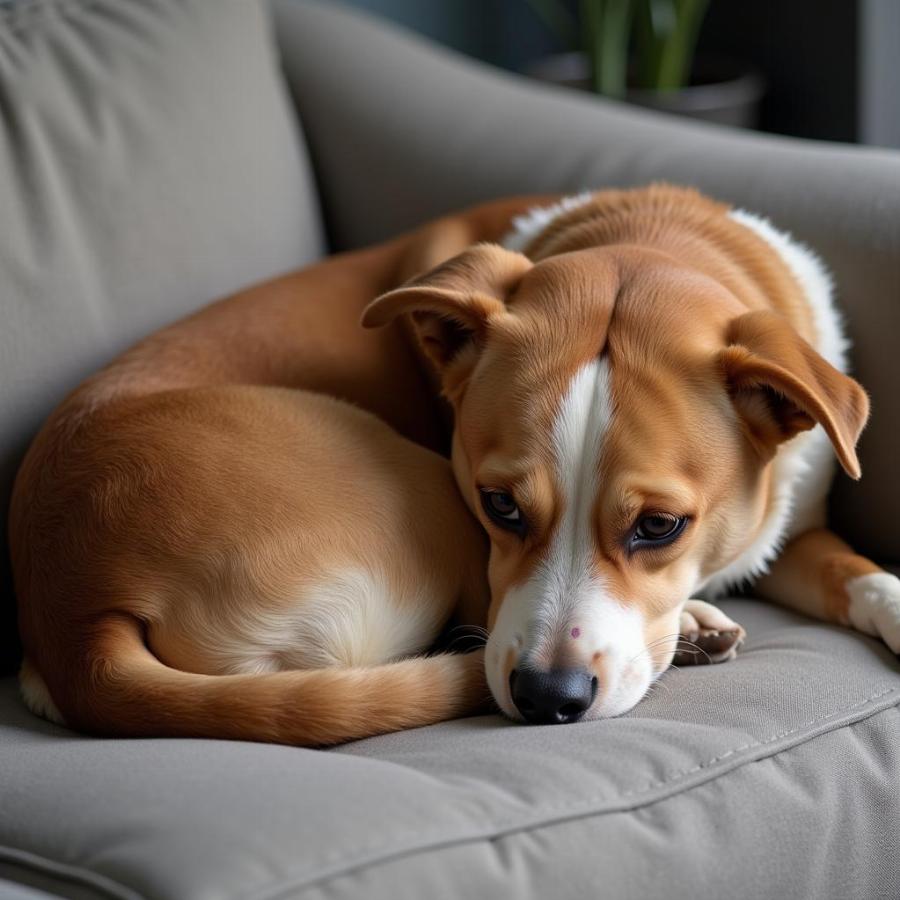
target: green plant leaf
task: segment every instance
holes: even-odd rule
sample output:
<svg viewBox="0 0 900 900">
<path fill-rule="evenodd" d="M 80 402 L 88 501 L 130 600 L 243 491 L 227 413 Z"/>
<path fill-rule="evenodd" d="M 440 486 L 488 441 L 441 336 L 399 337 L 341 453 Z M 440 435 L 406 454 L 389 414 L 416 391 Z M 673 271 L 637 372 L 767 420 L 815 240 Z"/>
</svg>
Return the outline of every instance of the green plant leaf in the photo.
<svg viewBox="0 0 900 900">
<path fill-rule="evenodd" d="M 593 88 L 596 92 L 613 97 L 623 97 L 627 87 L 628 50 L 634 4 L 633 0 L 580 0 L 581 21 L 586 33 L 586 48 L 591 60 Z"/>
<path fill-rule="evenodd" d="M 692 63 L 701 26 L 709 5 L 709 0 L 675 0 L 674 4 L 676 11 L 675 28 L 663 43 L 655 85 L 657 90 L 675 90 L 687 85 L 690 78 Z"/>
</svg>

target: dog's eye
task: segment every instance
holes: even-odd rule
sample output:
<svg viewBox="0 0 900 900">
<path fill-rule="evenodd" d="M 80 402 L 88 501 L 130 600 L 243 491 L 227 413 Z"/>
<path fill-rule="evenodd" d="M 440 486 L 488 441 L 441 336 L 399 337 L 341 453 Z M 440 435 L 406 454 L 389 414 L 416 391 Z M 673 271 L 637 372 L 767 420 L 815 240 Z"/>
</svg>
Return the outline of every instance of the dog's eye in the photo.
<svg viewBox="0 0 900 900">
<path fill-rule="evenodd" d="M 677 538 L 684 528 L 687 522 L 687 517 L 681 517 L 665 513 L 654 513 L 640 517 L 633 532 L 632 541 L 632 546 L 662 545 L 672 542 Z"/>
<path fill-rule="evenodd" d="M 518 506 L 511 494 L 501 490 L 480 489 L 482 506 L 487 516 L 500 527 L 513 531 L 521 532 L 524 527 L 524 519 Z"/>
</svg>

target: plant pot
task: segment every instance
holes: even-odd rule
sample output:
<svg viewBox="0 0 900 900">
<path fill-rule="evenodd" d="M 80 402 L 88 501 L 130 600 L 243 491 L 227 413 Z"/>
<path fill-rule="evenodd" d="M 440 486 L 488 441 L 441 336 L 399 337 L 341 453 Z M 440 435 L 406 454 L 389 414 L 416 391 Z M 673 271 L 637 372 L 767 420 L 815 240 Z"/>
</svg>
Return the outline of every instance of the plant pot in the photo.
<svg viewBox="0 0 900 900">
<path fill-rule="evenodd" d="M 622 99 L 627 102 L 655 110 L 742 128 L 754 128 L 758 124 L 760 103 L 765 90 L 764 80 L 759 73 L 728 60 L 702 59 L 695 65 L 691 84 L 685 88 L 669 91 L 659 91 L 629 87 Z M 545 57 L 529 65 L 524 72 L 540 80 L 559 85 L 590 91 L 590 63 L 586 53 L 570 52 Z"/>
</svg>

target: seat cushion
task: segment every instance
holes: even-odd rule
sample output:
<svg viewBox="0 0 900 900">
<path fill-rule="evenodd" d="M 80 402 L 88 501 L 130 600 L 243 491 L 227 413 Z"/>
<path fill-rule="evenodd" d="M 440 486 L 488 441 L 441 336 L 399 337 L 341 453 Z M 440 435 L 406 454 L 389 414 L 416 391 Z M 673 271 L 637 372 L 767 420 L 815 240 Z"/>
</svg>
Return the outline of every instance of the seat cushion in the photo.
<svg viewBox="0 0 900 900">
<path fill-rule="evenodd" d="M 233 0 L 18 0 L 0 5 L 0 391 L 0 603 L 0 657 L 13 632 L 5 534 L 6 507 L 13 474 L 29 440 L 47 413 L 77 382 L 141 335 L 219 296 L 315 259 L 323 249 L 317 200 L 298 123 L 285 93 L 264 4 Z"/>
<path fill-rule="evenodd" d="M 137 896 L 170 900 L 253 898 L 501 898 L 668 897 L 895 898 L 900 878 L 900 665 L 884 647 L 866 637 L 751 601 L 731 601 L 722 606 L 748 629 L 748 644 L 733 664 L 669 671 L 647 699 L 623 718 L 563 727 L 526 727 L 490 715 L 377 738 L 322 752 L 276 746 L 189 740 L 99 740 L 76 735 L 32 717 L 19 703 L 11 680 L 3 685 L 0 710 L 0 877 L 48 890 L 94 890 L 96 896 Z"/>
</svg>

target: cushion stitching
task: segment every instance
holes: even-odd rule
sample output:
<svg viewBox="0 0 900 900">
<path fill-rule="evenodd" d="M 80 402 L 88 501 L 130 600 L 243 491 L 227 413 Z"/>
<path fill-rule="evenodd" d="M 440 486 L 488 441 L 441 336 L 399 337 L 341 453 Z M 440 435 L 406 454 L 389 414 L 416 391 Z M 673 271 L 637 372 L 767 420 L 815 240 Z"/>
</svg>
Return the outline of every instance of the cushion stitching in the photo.
<svg viewBox="0 0 900 900">
<path fill-rule="evenodd" d="M 325 886 L 336 879 L 352 873 L 379 866 L 403 858 L 465 845 L 483 842 L 490 843 L 505 838 L 566 824 L 573 821 L 591 819 L 617 813 L 627 813 L 680 797 L 693 790 L 713 783 L 743 769 L 744 765 L 729 769 L 712 779 L 701 781 L 687 787 L 683 791 L 663 795 L 643 804 L 637 804 L 618 809 L 590 811 L 570 818 L 558 818 L 517 827 L 510 827 L 492 834 L 484 834 L 436 843 L 399 852 L 359 863 L 309 880 L 305 883 L 299 883 L 299 893 L 290 895 L 296 900 L 301 900 L 309 891 Z M 874 709 L 871 714 L 838 727 L 812 736 L 811 740 L 852 728 L 891 710 L 900 710 L 898 703 Z M 248 897 L 243 900 L 274 900 L 284 896 L 284 892 L 298 887 L 298 881 L 293 881 L 279 886 L 272 892 Z M 776 758 L 782 754 L 793 751 L 809 741 L 798 741 L 782 748 L 774 753 L 748 760 L 746 765 Z"/>
<path fill-rule="evenodd" d="M 672 773 L 662 779 L 616 795 L 613 800 L 634 797 L 646 792 L 675 783 L 689 775 L 707 768 L 729 757 L 754 747 L 763 746 L 793 734 L 803 729 L 872 703 L 889 694 L 897 692 L 900 688 L 889 688 L 853 705 L 813 719 L 787 730 L 756 741 L 752 741 L 718 755 L 704 762 L 687 769 Z M 563 803 L 550 806 L 540 806 L 540 813 L 550 813 L 573 809 L 572 803 Z M 604 799 L 603 794 L 593 794 L 582 799 L 574 806 L 584 806 Z M 336 861 L 346 854 L 334 853 L 320 857 L 325 861 Z M 370 852 L 386 845 L 383 841 L 378 844 L 362 847 L 360 852 Z M 507 820 L 500 819 L 498 825 L 508 824 Z M 422 830 L 417 828 L 415 833 L 420 834 Z"/>
<path fill-rule="evenodd" d="M 739 753 L 755 747 L 763 747 L 810 727 L 874 703 L 885 696 L 900 692 L 900 688 L 895 687 L 882 690 L 861 701 L 757 741 L 752 741 L 718 755 L 693 767 L 673 773 L 660 780 L 606 799 L 608 803 L 635 797 L 674 783 Z M 320 864 L 342 864 L 345 872 L 359 865 L 377 864 L 379 860 L 366 861 L 365 856 L 380 851 L 412 835 L 420 838 L 426 830 L 420 828 L 392 836 L 390 840 L 356 847 L 351 854 L 328 853 L 317 858 Z M 603 799 L 602 795 L 594 794 L 576 803 L 557 804 L 553 806 L 541 806 L 538 811 L 540 815 L 552 815 L 564 811 L 574 815 L 603 815 L 610 811 L 602 809 L 591 810 L 583 808 Z M 319 876 L 299 876 L 249 896 L 259 900 L 277 897 L 280 893 L 306 881 L 302 889 L 325 880 L 342 875 L 343 871 Z M 515 819 L 497 819 L 491 827 L 499 832 L 517 827 L 524 829 L 538 829 L 547 826 L 551 822 L 538 822 L 523 825 Z M 449 842 L 454 843 L 490 839 L 499 835 L 480 835 L 470 838 L 463 837 Z M 413 853 L 435 848 L 431 847 L 418 847 L 404 851 Z M 871 713 L 874 715 L 893 707 L 887 706 Z M 831 733 L 849 725 L 843 725 L 826 733 Z M 794 743 L 783 750 L 794 749 Z"/>
<path fill-rule="evenodd" d="M 897 692 L 900 688 L 888 688 L 864 700 L 841 710 L 833 711 L 825 716 L 815 718 L 782 732 L 758 741 L 751 741 L 741 746 L 734 748 L 695 766 L 686 770 L 682 770 L 666 776 L 661 780 L 654 782 L 649 782 L 644 786 L 623 793 L 618 797 L 625 798 L 643 791 L 648 791 L 688 776 L 711 766 L 731 756 L 757 746 L 763 746 L 786 737 L 801 730 L 826 721 L 842 713 L 847 713 L 857 708 L 874 702 L 891 693 Z"/>
<path fill-rule="evenodd" d="M 89 887 L 98 889 L 111 897 L 116 889 L 123 891 L 118 896 L 141 896 L 135 889 L 115 882 L 105 876 L 72 864 L 58 862 L 18 848 L 0 845 L 0 856 L 16 863 L 33 866 L 36 870 L 58 876 L 61 869 L 66 876 L 84 879 Z M 900 688 L 887 688 L 866 699 L 758 741 L 749 742 L 691 768 L 673 774 L 660 781 L 650 782 L 641 788 L 619 794 L 616 799 L 632 797 L 678 780 L 752 747 L 764 746 L 816 724 L 827 721 L 842 713 L 848 713 L 872 703 L 890 694 L 899 692 Z M 259 900 L 273 898 L 297 885 L 303 890 L 342 875 L 360 865 L 376 865 L 386 860 L 362 860 L 355 865 L 345 856 L 345 870 L 321 876 L 291 878 L 252 895 Z M 491 840 L 502 835 L 498 834 L 458 839 L 427 847 L 411 848 L 405 852 L 419 852 L 438 849 L 442 846 L 480 840 Z M 355 856 L 370 853 L 386 846 L 385 841 L 378 844 L 355 848 Z M 542 813 L 552 812 L 564 809 L 575 812 L 577 805 L 568 804 L 542 808 Z M 515 820 L 501 819 L 493 827 L 499 829 L 515 827 Z M 556 822 L 539 822 L 522 826 L 522 830 L 543 828 Z M 335 854 L 320 858 L 327 862 L 336 861 Z M 594 795 L 581 803 L 595 802 L 601 795 Z M 873 716 L 893 707 L 886 706 L 872 712 Z M 98 878 L 109 881 L 109 888 L 97 883 Z M 609 811 L 596 810 L 587 814 L 602 815 Z M 845 728 L 864 720 L 857 720 L 840 727 Z M 784 752 L 798 745 L 793 744 L 778 752 Z M 423 831 L 419 827 L 414 833 L 420 837 Z M 395 834 L 391 842 L 398 841 Z M 841 729 L 832 729 L 829 734 Z"/>
<path fill-rule="evenodd" d="M 143 896 L 133 888 L 112 879 L 105 875 L 78 865 L 60 862 L 31 851 L 0 845 L 0 861 L 5 861 L 25 869 L 36 871 L 44 876 L 48 876 L 59 882 L 77 883 L 81 886 L 97 892 L 98 896 L 114 898 L 118 900 L 137 900 Z"/>
</svg>

